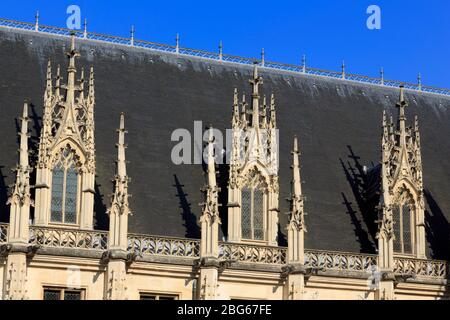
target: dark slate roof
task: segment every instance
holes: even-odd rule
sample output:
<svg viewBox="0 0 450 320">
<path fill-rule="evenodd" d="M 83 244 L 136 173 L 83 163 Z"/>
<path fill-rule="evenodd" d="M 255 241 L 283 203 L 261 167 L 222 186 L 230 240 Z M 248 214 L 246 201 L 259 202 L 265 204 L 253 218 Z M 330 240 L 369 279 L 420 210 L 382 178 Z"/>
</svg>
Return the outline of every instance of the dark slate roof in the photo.
<svg viewBox="0 0 450 320">
<path fill-rule="evenodd" d="M 133 195 L 131 203 L 134 214 L 130 219 L 130 231 L 141 233 L 185 237 L 199 237 L 198 219 L 202 197 L 200 190 L 204 183 L 202 165 L 175 165 L 171 163 L 171 149 L 176 143 L 170 140 L 172 130 L 185 128 L 192 132 L 194 120 L 202 120 L 204 125 L 212 124 L 222 130 L 230 127 L 233 87 L 250 92 L 248 81 L 253 67 L 219 62 L 91 41 L 80 40 L 76 43 L 82 54 L 77 67 L 94 65 L 96 79 L 96 145 L 97 151 L 96 210 L 97 228 L 105 228 L 107 224 L 105 209 L 108 205 L 114 171 L 116 132 L 120 112 L 126 112 L 127 142 L 128 172 L 131 178 L 130 190 Z M 291 177 L 290 166 L 293 135 L 300 137 L 303 190 L 306 197 L 307 224 L 306 247 L 310 248 L 359 252 L 374 252 L 374 196 L 373 185 L 377 183 L 373 176 L 380 159 L 381 118 L 383 109 L 394 115 L 398 91 L 390 88 L 313 76 L 263 69 L 264 91 L 276 93 L 280 142 L 281 232 L 285 230 L 286 216 Z M 67 38 L 0 28 L 0 176 L 0 209 L 5 220 L 6 186 L 14 182 L 14 174 L 10 172 L 17 159 L 16 123 L 24 97 L 33 103 L 32 144 L 35 144 L 41 116 L 46 64 L 48 58 L 66 68 L 65 52 L 69 42 Z M 427 204 L 427 237 L 431 250 L 428 255 L 437 258 L 448 258 L 450 206 L 450 97 L 407 91 L 406 97 L 410 104 L 407 115 L 409 122 L 417 113 L 421 125 L 424 179 Z M 222 200 L 226 201 L 226 167 L 221 166 L 223 190 Z"/>
</svg>

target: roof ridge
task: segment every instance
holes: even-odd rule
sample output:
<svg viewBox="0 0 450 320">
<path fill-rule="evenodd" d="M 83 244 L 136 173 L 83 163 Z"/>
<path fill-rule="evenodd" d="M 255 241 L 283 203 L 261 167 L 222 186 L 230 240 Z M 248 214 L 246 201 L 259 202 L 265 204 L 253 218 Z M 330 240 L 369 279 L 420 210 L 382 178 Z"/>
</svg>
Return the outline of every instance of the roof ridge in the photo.
<svg viewBox="0 0 450 320">
<path fill-rule="evenodd" d="M 304 55 L 302 59 L 302 65 L 296 65 L 265 60 L 264 48 L 261 53 L 261 59 L 241 57 L 223 53 L 223 47 L 220 41 L 218 52 L 212 52 L 196 49 L 184 48 L 179 46 L 179 37 L 177 34 L 176 45 L 163 44 L 144 40 L 139 40 L 134 37 L 134 27 L 133 25 L 130 38 L 96 33 L 87 31 L 87 23 L 84 24 L 84 30 L 74 30 L 59 27 L 40 25 L 38 20 L 34 23 L 24 22 L 0 18 L 0 27 L 10 28 L 22 30 L 69 37 L 74 33 L 76 37 L 83 39 L 127 46 L 193 57 L 208 59 L 215 61 L 232 63 L 253 66 L 256 62 L 263 69 L 288 71 L 300 74 L 319 76 L 352 82 L 376 85 L 382 87 L 387 87 L 396 88 L 402 85 L 407 89 L 412 91 L 423 92 L 446 96 L 450 96 L 450 89 L 423 85 L 419 74 L 417 84 L 395 80 L 389 80 L 384 78 L 384 71 L 382 67 L 380 70 L 380 78 L 372 77 L 358 74 L 346 73 L 344 66 L 341 72 L 310 67 L 306 66 L 306 60 Z"/>
</svg>

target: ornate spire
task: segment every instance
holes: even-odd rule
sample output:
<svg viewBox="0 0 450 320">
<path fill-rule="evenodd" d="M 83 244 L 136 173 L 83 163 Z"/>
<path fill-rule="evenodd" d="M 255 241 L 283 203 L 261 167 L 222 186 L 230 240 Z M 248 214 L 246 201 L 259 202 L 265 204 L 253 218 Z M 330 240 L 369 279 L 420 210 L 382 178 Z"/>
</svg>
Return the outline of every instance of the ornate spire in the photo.
<svg viewBox="0 0 450 320">
<path fill-rule="evenodd" d="M 405 109 L 408 105 L 404 98 L 404 86 L 402 85 L 401 84 L 400 89 L 399 100 L 396 105 L 398 109 L 398 128 L 400 136 L 400 142 L 403 144 L 405 142 L 406 136 L 406 128 L 405 123 L 406 119 L 405 114 Z"/>
<path fill-rule="evenodd" d="M 304 220 L 304 209 L 303 198 L 301 188 L 299 157 L 300 154 L 298 146 L 298 140 L 296 136 L 294 138 L 294 147 L 292 152 L 293 158 L 293 164 L 291 167 L 293 171 L 292 189 L 291 202 L 291 209 L 290 226 L 295 227 L 298 231 L 302 230 L 306 231 Z"/>
<path fill-rule="evenodd" d="M 88 34 L 87 29 L 88 24 L 87 19 L 87 18 L 84 19 L 83 30 L 83 38 L 86 39 Z"/>
<path fill-rule="evenodd" d="M 303 198 L 301 188 L 299 156 L 298 140 L 295 135 L 294 140 L 294 145 L 292 153 L 293 159 L 293 164 L 291 167 L 293 171 L 293 178 L 291 186 L 290 213 L 290 220 L 287 227 L 288 235 L 288 245 L 287 262 L 293 269 L 295 265 L 303 266 L 305 262 L 304 253 L 304 234 L 306 230 L 304 218 L 304 209 Z M 299 292 L 300 296 L 304 285 L 304 280 L 302 276 L 297 279 L 298 275 L 292 274 L 288 276 L 287 283 L 296 282 L 299 287 Z M 291 291 L 289 287 L 287 291 Z"/>
<path fill-rule="evenodd" d="M 28 124 L 29 120 L 28 115 L 28 105 L 25 101 L 21 119 L 21 130 L 19 134 L 20 139 L 19 158 L 19 162 L 16 171 L 16 180 L 12 194 L 8 200 L 7 204 L 11 205 L 10 216 L 10 231 L 8 235 L 9 242 L 28 244 L 29 230 L 29 221 L 31 201 L 30 186 L 30 174 L 31 168 L 29 165 L 28 142 Z"/>
<path fill-rule="evenodd" d="M 87 159 L 87 167 L 90 172 L 95 172 L 95 141 L 94 137 L 95 127 L 94 116 L 95 98 L 94 75 L 94 71 L 91 65 L 90 72 L 89 86 L 88 97 L 86 107 L 86 119 L 85 124 L 86 128 L 85 141 L 85 148 L 88 154 Z"/>
<path fill-rule="evenodd" d="M 117 170 L 116 179 L 116 191 L 118 187 L 124 197 L 122 204 L 124 204 L 123 209 L 126 209 L 121 213 L 127 213 L 128 204 L 127 185 L 128 180 L 126 168 L 126 159 L 125 150 L 127 146 L 125 144 L 125 133 L 126 133 L 124 121 L 125 123 L 124 113 L 122 113 L 120 117 L 120 127 L 118 130 L 119 138 L 117 146 L 118 150 Z"/>
<path fill-rule="evenodd" d="M 212 220 L 219 218 L 219 214 L 218 209 L 219 206 L 218 201 L 218 195 L 219 189 L 217 185 L 215 165 L 214 144 L 213 128 L 210 126 L 209 132 L 208 147 L 207 180 L 207 184 L 204 190 L 206 191 L 206 200 L 203 204 L 203 214 L 209 215 Z"/>
<path fill-rule="evenodd" d="M 306 71 L 306 56 L 304 53 L 302 56 L 302 72 L 305 73 Z"/>
<path fill-rule="evenodd" d="M 75 59 L 81 55 L 75 50 L 75 33 L 72 33 L 71 38 L 71 47 L 69 52 L 67 52 L 67 56 L 69 59 L 69 65 L 67 70 L 67 74 L 66 97 L 66 103 L 72 104 L 73 105 L 74 104 L 76 85 L 75 81 L 76 73 Z"/>
<path fill-rule="evenodd" d="M 202 211 L 202 215 L 200 219 L 202 233 L 201 240 L 201 258 L 209 257 L 218 258 L 218 226 L 221 222 L 219 216 L 219 209 L 218 194 L 221 189 L 217 187 L 215 164 L 213 130 L 211 126 L 209 130 L 207 169 L 207 183 L 203 190 L 205 193 L 205 201 L 201 204 L 203 208 Z"/>
<path fill-rule="evenodd" d="M 259 118 L 260 114 L 259 109 L 259 85 L 264 83 L 263 82 L 262 77 L 261 78 L 258 74 L 258 66 L 255 64 L 253 72 L 253 79 L 249 80 L 252 86 L 252 127 L 255 128 L 259 128 Z"/>
<path fill-rule="evenodd" d="M 28 103 L 24 102 L 22 117 L 20 118 L 21 122 L 21 130 L 19 134 L 20 139 L 19 158 L 19 162 L 16 170 L 17 170 L 15 187 L 12 195 L 9 201 L 10 204 L 14 204 L 18 201 L 22 207 L 23 203 L 30 202 L 29 177 L 30 172 L 31 168 L 29 166 L 28 141 L 29 134 L 28 133 L 28 124 L 29 120 L 28 115 Z"/>
<path fill-rule="evenodd" d="M 129 205 L 128 182 L 129 181 L 126 170 L 126 166 L 125 151 L 126 147 L 125 142 L 125 134 L 124 115 L 123 112 L 120 116 L 120 126 L 118 130 L 118 142 L 116 146 L 118 150 L 118 155 L 116 173 L 114 183 L 115 189 L 112 197 L 111 204 L 107 212 L 109 215 L 109 231 L 108 246 L 109 250 L 116 250 L 126 252 L 128 245 L 127 237 L 128 231 L 128 217 L 131 213 Z"/>
</svg>

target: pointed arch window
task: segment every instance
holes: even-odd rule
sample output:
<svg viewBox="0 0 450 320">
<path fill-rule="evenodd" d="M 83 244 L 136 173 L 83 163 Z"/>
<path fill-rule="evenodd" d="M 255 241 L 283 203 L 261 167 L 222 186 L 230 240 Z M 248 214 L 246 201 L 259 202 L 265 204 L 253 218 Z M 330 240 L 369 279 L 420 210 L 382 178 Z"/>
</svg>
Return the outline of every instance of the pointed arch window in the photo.
<svg viewBox="0 0 450 320">
<path fill-rule="evenodd" d="M 242 216 L 241 218 L 242 238 L 248 240 L 265 240 L 264 223 L 265 200 L 266 199 L 264 189 L 259 184 L 256 179 L 253 179 L 252 183 L 244 187 L 241 192 L 242 208 L 241 212 Z"/>
<path fill-rule="evenodd" d="M 405 196 L 398 203 L 394 205 L 393 209 L 394 229 L 395 240 L 394 241 L 394 250 L 396 253 L 409 254 L 413 254 L 414 242 L 414 207 L 412 202 L 409 197 Z"/>
<path fill-rule="evenodd" d="M 54 223 L 77 224 L 77 215 L 79 176 L 74 157 L 74 152 L 68 148 L 64 149 L 52 171 L 51 207 L 50 221 Z"/>
</svg>

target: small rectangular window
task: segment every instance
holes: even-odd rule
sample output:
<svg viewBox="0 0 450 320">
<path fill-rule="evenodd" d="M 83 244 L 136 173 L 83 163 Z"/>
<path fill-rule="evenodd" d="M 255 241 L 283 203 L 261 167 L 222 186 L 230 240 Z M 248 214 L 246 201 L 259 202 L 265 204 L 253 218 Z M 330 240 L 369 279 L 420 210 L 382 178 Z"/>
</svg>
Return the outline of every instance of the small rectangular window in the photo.
<svg viewBox="0 0 450 320">
<path fill-rule="evenodd" d="M 46 289 L 48 290 L 44 290 L 44 300 L 61 300 L 61 290 L 52 290 Z"/>
<path fill-rule="evenodd" d="M 141 293 L 140 296 L 140 300 L 178 300 L 178 295 L 163 294 L 145 293 Z"/>
<path fill-rule="evenodd" d="M 44 300 L 83 300 L 84 298 L 84 290 L 73 289 L 57 288 L 44 288 L 44 292 L 43 297 Z"/>
</svg>

